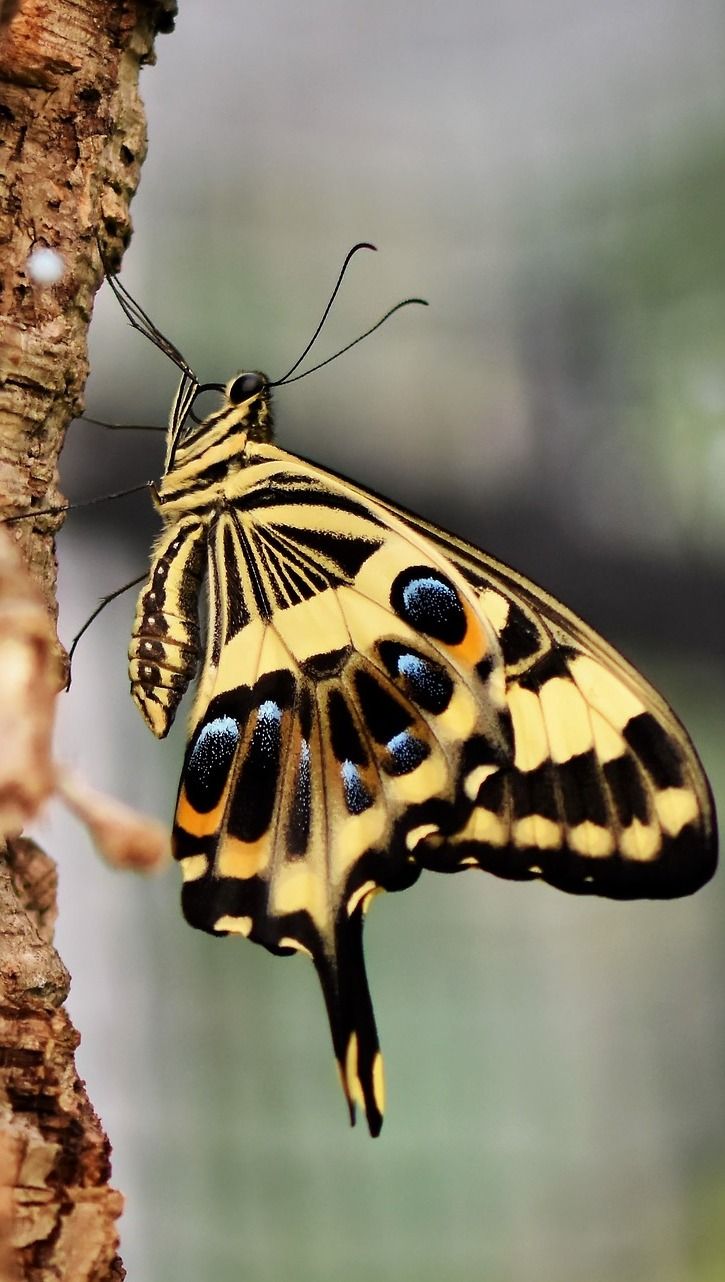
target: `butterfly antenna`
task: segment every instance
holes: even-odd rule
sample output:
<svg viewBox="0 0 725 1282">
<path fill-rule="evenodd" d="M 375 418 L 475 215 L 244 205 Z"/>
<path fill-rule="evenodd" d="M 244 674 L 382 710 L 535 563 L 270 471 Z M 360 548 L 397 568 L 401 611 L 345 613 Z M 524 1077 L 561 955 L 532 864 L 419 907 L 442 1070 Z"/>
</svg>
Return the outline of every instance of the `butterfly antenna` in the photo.
<svg viewBox="0 0 725 1282">
<path fill-rule="evenodd" d="M 144 573 L 133 580 L 103 597 L 72 640 L 68 653 L 68 674 L 66 686 L 66 691 L 70 689 L 72 677 L 72 665 L 73 657 L 79 642 L 82 637 L 102 611 L 114 600 L 144 580 L 146 574 Z"/>
<path fill-rule="evenodd" d="M 333 354 L 321 362 L 293 378 L 289 376 L 268 385 L 272 386 L 285 385 L 299 380 L 317 371 L 333 361 L 369 336 L 379 328 L 395 313 L 406 306 L 413 305 L 429 306 L 427 300 L 413 297 L 403 300 L 394 306 L 369 329 Z"/>
<path fill-rule="evenodd" d="M 290 377 L 303 361 L 313 346 L 323 327 L 332 307 L 340 288 L 350 262 L 353 257 L 359 250 L 366 249 L 377 252 L 376 246 L 368 242 L 359 242 L 352 247 L 345 258 L 336 283 L 321 319 L 312 336 L 302 353 L 284 377 L 269 385 L 280 385 L 288 381 Z"/>
</svg>

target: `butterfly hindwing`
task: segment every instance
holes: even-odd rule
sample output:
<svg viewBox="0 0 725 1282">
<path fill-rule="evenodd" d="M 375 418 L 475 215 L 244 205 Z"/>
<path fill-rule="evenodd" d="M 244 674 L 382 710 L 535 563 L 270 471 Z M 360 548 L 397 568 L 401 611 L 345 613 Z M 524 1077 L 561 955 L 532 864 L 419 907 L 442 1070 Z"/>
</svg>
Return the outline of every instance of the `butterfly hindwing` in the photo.
<svg viewBox="0 0 725 1282">
<path fill-rule="evenodd" d="M 174 821 L 174 850 L 183 870 L 183 909 L 191 924 L 216 934 L 241 934 L 276 952 L 309 953 L 321 981 L 343 1086 L 352 1113 L 359 1102 L 375 1135 L 383 1114 L 382 1062 L 363 960 L 362 917 L 377 892 L 409 887 L 424 869 L 451 872 L 474 866 L 515 880 L 539 877 L 568 891 L 618 898 L 688 894 L 711 876 L 716 860 L 715 820 L 707 781 L 688 736 L 665 702 L 625 660 L 558 602 L 478 549 L 271 444 L 268 388 L 257 388 L 247 407 L 232 400 L 205 424 L 172 441 L 158 502 L 167 526 L 139 606 L 131 649 L 134 695 L 155 734 L 166 734 L 182 689 L 192 674 L 200 559 L 206 548 L 209 624 Z M 137 666 L 152 638 L 155 673 Z"/>
<path fill-rule="evenodd" d="M 509 746 L 498 655 L 493 635 L 476 615 L 474 595 L 454 568 L 445 573 L 436 553 L 423 562 L 425 548 L 394 530 L 365 557 L 365 570 L 280 605 L 271 587 L 285 568 L 282 560 L 253 582 L 249 550 L 260 538 L 275 541 L 277 524 L 263 505 L 261 515 L 222 514 L 209 533 L 211 609 L 215 621 L 197 703 L 200 716 L 188 746 L 177 807 L 173 844 L 184 874 L 183 907 L 189 922 L 213 933 L 239 933 L 274 950 L 309 952 L 320 974 L 331 1023 L 334 1047 L 349 1100 L 363 1102 L 373 1130 L 382 1111 L 382 1071 L 362 955 L 362 915 L 376 892 L 406 888 L 419 876 L 416 848 L 429 833 L 453 834 L 471 808 L 463 789 L 463 770 L 472 762 L 469 741 L 485 742 L 487 759 L 506 760 Z M 246 597 L 235 612 L 246 620 L 239 629 L 225 593 L 232 576 Z M 373 597 L 383 576 L 391 582 L 387 600 Z M 218 561 L 238 557 L 233 577 Z M 313 572 L 298 552 L 299 573 Z"/>
</svg>

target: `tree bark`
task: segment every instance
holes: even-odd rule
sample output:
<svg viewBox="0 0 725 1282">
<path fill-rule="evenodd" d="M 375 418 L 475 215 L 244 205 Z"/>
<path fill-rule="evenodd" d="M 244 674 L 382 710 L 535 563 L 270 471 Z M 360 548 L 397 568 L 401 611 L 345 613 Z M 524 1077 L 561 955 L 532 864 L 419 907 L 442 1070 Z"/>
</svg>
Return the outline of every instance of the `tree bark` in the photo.
<svg viewBox="0 0 725 1282">
<path fill-rule="evenodd" d="M 41 513 L 62 503 L 56 488 L 56 464 L 68 422 L 80 411 L 87 372 L 87 333 L 94 295 L 102 277 L 100 244 L 105 260 L 117 263 L 130 235 L 129 207 L 146 150 L 145 121 L 138 90 L 139 67 L 152 60 L 154 36 L 173 25 L 174 0 L 13 0 L 0 4 L 0 498 L 3 516 L 38 510 L 39 516 L 4 527 L 20 551 L 53 620 L 56 615 L 54 533 L 60 517 Z M 70 979 L 52 944 L 56 881 L 53 862 L 16 830 L 51 787 L 50 748 L 37 749 L 44 732 L 41 717 L 22 776 L 7 784 L 15 760 L 0 760 L 0 811 L 11 837 L 0 865 L 0 1282 L 45 1281 L 100 1282 L 125 1276 L 117 1251 L 122 1196 L 110 1187 L 110 1146 L 75 1070 L 74 1053 L 79 1039 L 63 1007 Z M 36 618 L 37 590 L 30 587 L 4 593 L 0 566 L 0 719 L 22 720 L 23 691 L 59 687 L 57 641 L 44 639 Z M 31 255 L 40 248 L 54 249 L 62 276 L 56 284 L 44 284 L 33 272 Z M 0 745 L 7 756 L 8 731 Z"/>
</svg>

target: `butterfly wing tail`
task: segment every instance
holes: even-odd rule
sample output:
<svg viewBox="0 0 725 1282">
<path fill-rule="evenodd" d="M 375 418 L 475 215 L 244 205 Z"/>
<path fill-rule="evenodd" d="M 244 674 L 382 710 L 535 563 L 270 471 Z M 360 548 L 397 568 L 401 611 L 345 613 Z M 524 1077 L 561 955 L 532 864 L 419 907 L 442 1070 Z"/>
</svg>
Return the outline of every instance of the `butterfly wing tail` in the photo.
<svg viewBox="0 0 725 1282">
<path fill-rule="evenodd" d="M 336 933 L 336 945 L 334 959 L 323 953 L 314 958 L 326 1005 L 341 1083 L 349 1108 L 351 1125 L 355 1125 L 357 1104 L 364 1110 L 371 1136 L 378 1136 L 382 1126 L 384 1107 L 384 1082 L 382 1058 L 364 963 L 362 932 L 363 928 L 363 912 L 359 907 Z"/>
</svg>

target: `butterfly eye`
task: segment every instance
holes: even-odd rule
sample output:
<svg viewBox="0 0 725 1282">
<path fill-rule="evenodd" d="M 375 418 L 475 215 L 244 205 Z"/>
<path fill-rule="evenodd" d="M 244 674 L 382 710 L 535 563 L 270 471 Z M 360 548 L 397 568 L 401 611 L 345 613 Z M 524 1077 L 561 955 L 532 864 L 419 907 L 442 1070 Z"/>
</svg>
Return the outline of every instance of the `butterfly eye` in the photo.
<svg viewBox="0 0 725 1282">
<path fill-rule="evenodd" d="M 232 404 L 238 405 L 263 390 L 266 381 L 263 376 L 257 373 L 244 373 L 236 378 L 228 388 L 228 397 Z"/>
</svg>

